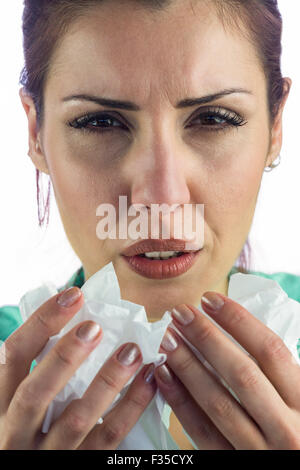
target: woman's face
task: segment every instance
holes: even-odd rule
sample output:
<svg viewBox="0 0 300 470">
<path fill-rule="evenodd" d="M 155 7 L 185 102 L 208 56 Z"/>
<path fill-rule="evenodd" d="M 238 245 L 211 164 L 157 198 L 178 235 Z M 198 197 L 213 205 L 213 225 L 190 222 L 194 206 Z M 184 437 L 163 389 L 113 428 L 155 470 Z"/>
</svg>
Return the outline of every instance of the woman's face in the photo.
<svg viewBox="0 0 300 470">
<path fill-rule="evenodd" d="M 186 302 L 198 305 L 203 291 L 211 290 L 227 293 L 227 275 L 243 247 L 251 226 L 263 170 L 279 154 L 281 142 L 281 118 L 271 130 L 268 118 L 266 80 L 254 48 L 240 32 L 225 29 L 212 7 L 201 1 L 189 8 L 186 1 L 176 1 L 166 11 L 151 13 L 128 2 L 109 2 L 93 9 L 89 15 L 76 21 L 56 50 L 45 89 L 45 119 L 39 136 L 40 150 L 31 149 L 31 156 L 37 168 L 50 174 L 58 206 L 67 236 L 74 250 L 82 262 L 87 279 L 112 260 L 119 281 L 122 298 L 144 305 L 149 318 L 160 318 L 164 311 L 177 304 Z M 99 239 L 96 234 L 97 223 L 96 208 L 102 203 L 111 203 L 118 213 L 119 195 L 127 196 L 128 207 L 132 204 L 204 204 L 204 246 L 194 265 L 182 275 L 168 279 L 149 279 L 133 271 L 122 255 L 123 250 L 136 241 L 119 239 Z M 116 108 L 80 99 L 64 100 L 72 95 L 88 95 L 133 103 L 139 110 Z M 105 112 L 111 130 L 101 133 L 102 119 L 91 118 L 85 129 L 75 125 L 75 121 L 88 113 Z M 179 101 L 216 94 L 220 96 L 205 103 L 176 108 Z M 35 110 L 31 106 L 28 115 L 33 138 Z M 222 95 L 225 89 L 233 92 Z"/>
</svg>

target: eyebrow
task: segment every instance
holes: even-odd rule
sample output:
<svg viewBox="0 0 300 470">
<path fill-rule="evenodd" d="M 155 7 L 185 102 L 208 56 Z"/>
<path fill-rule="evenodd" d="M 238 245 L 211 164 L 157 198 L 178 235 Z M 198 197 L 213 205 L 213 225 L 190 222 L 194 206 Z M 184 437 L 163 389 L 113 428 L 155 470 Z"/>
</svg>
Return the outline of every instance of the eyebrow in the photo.
<svg viewBox="0 0 300 470">
<path fill-rule="evenodd" d="M 99 105 L 104 106 L 132 111 L 138 111 L 142 109 L 139 106 L 132 102 L 128 101 L 123 101 L 107 98 L 84 94 L 79 94 L 77 95 L 72 95 L 64 97 L 62 100 L 64 102 L 75 100 L 86 101 L 93 102 Z M 178 102 L 175 107 L 177 109 L 192 107 L 201 104 L 206 104 L 221 98 L 228 95 L 239 93 L 252 94 L 252 92 L 248 90 L 241 88 L 234 88 L 232 89 L 226 89 L 216 93 L 197 98 L 187 98 L 183 100 Z"/>
</svg>

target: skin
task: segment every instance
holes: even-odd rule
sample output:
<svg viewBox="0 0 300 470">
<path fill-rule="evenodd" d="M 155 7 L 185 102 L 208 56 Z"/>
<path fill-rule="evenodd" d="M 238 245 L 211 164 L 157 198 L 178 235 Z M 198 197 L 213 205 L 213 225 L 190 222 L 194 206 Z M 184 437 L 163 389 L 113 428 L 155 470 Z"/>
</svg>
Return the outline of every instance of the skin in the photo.
<svg viewBox="0 0 300 470">
<path fill-rule="evenodd" d="M 103 336 L 101 328 L 93 337 L 89 333 L 89 340 L 78 336 L 78 330 L 82 327 L 96 327 L 94 322 L 83 322 L 73 328 L 59 340 L 29 375 L 29 371 L 32 362 L 47 343 L 50 337 L 56 335 L 74 316 L 83 305 L 84 301 L 81 290 L 76 287 L 72 290 L 72 301 L 63 306 L 58 303 L 59 295 L 55 295 L 39 307 L 21 327 L 14 331 L 5 342 L 5 362 L 0 368 L 0 450 L 43 449 L 116 449 L 151 401 L 157 388 L 155 381 L 145 382 L 144 376 L 149 366 L 144 366 L 134 379 L 124 397 L 105 417 L 105 423 L 95 424 L 142 363 L 141 353 L 136 357 L 133 363 L 125 365 L 119 360 L 119 353 L 123 351 L 124 345 L 120 346 L 101 368 L 81 398 L 72 401 L 52 424 L 47 435 L 40 432 L 48 406 L 56 395 L 66 384 L 89 354 L 98 346 Z M 78 295 L 74 299 L 74 289 Z"/>
<path fill-rule="evenodd" d="M 204 2 L 198 2 L 191 11 L 183 1 L 176 1 L 165 13 L 152 15 L 142 9 L 135 9 L 124 2 L 100 6 L 72 26 L 54 55 L 45 90 L 45 120 L 41 130 L 36 133 L 36 112 L 32 101 L 21 89 L 20 96 L 28 118 L 30 156 L 35 166 L 51 176 L 56 199 L 69 241 L 82 262 L 87 279 L 108 262 L 113 262 L 119 281 L 122 297 L 145 306 L 149 319 L 159 319 L 167 308 L 189 305 L 196 316 L 190 327 L 177 326 L 223 377 L 242 400 L 245 410 L 229 395 L 225 388 L 210 375 L 177 336 L 178 346 L 174 351 L 167 350 L 167 363 L 175 378 L 170 387 L 161 380 L 161 366 L 154 372 L 157 383 L 180 421 L 199 448 L 299 448 L 299 397 L 294 392 L 300 381 L 299 367 L 280 339 L 239 305 L 227 298 L 228 274 L 244 244 L 251 226 L 264 168 L 275 160 L 280 152 L 282 140 L 282 114 L 292 80 L 285 79 L 286 94 L 275 120 L 270 124 L 268 111 L 266 78 L 255 50 L 240 31 L 224 29 L 213 8 Z M 128 240 L 99 240 L 95 234 L 96 223 L 95 210 L 102 201 L 117 206 L 119 195 L 128 195 L 128 204 L 175 203 L 205 203 L 205 243 L 202 256 L 188 272 L 176 278 L 161 281 L 146 279 L 131 271 L 120 255 L 129 244 Z M 67 125 L 88 112 L 106 110 L 126 125 L 128 131 L 118 130 L 105 134 L 86 134 Z M 250 353 L 260 367 L 234 345 L 196 308 L 203 293 L 218 292 L 226 301 L 226 309 L 214 319 Z M 216 132 L 217 124 L 209 130 L 202 122 L 193 127 L 186 127 L 208 106 L 225 108 L 242 117 L 245 125 L 238 127 L 227 126 L 225 130 Z M 119 111 L 122 118 L 116 116 L 112 109 L 87 102 L 61 102 L 65 96 L 84 93 L 131 101 L 141 107 L 140 111 Z M 207 95 L 231 88 L 241 88 L 249 92 L 231 94 L 204 105 L 175 110 L 175 104 L 182 99 Z M 282 373 L 275 365 L 282 364 Z"/>
<path fill-rule="evenodd" d="M 91 14 L 75 23 L 54 54 L 50 73 L 45 88 L 45 118 L 43 128 L 36 134 L 36 113 L 31 99 L 20 92 L 29 125 L 29 153 L 35 166 L 51 176 L 56 199 L 67 236 L 74 250 L 82 262 L 87 279 L 111 260 L 119 280 L 122 298 L 144 305 L 149 319 L 159 319 L 167 309 L 187 301 L 198 307 L 202 293 L 209 289 L 227 294 L 228 273 L 242 249 L 250 230 L 264 167 L 272 162 L 279 154 L 281 145 L 281 112 L 273 128 L 269 126 L 265 76 L 252 45 L 237 31 L 225 31 L 214 10 L 201 1 L 192 11 L 181 1 L 175 3 L 163 14 L 152 15 L 142 9 L 137 9 L 124 3 L 108 3 L 94 9 Z M 176 278 L 160 281 L 144 278 L 130 269 L 121 254 L 133 240 L 100 240 L 96 235 L 96 208 L 103 202 L 112 204 L 118 209 L 118 195 L 126 195 L 128 203 L 205 204 L 204 246 L 200 259 L 188 272 Z M 131 101 L 141 107 L 141 111 L 119 111 L 122 123 L 127 124 L 127 131 L 118 128 L 104 135 L 88 134 L 68 126 L 68 122 L 94 111 L 115 111 L 111 108 L 84 101 L 61 102 L 64 97 L 83 93 Z M 208 130 L 196 116 L 207 107 L 220 106 L 240 115 L 248 123 L 238 128 L 227 126 L 225 131 Z M 206 105 L 183 109 L 175 109 L 175 104 L 184 98 L 208 95 L 229 88 L 242 88 L 252 92 L 229 95 Z"/>
<path fill-rule="evenodd" d="M 227 297 L 213 292 L 207 292 L 204 297 L 221 296 L 225 304 L 219 309 L 208 308 L 202 300 L 202 306 L 206 313 L 234 338 L 249 354 L 245 353 L 227 337 L 193 305 L 185 304 L 176 307 L 176 311 L 185 312 L 190 311 L 194 315 L 186 325 L 178 321 L 178 314 L 172 313 L 174 324 L 188 341 L 193 344 L 220 377 L 224 379 L 241 403 L 236 400 L 212 373 L 206 369 L 185 344 L 176 332 L 169 328 L 167 331 L 173 336 L 172 348 L 169 341 L 161 344 L 161 352 L 168 352 L 167 364 L 156 369 L 155 377 L 160 390 L 178 418 L 199 449 L 212 450 L 220 449 L 257 450 L 300 450 L 300 369 L 299 365 L 280 337 L 258 320 L 240 305 Z"/>
</svg>

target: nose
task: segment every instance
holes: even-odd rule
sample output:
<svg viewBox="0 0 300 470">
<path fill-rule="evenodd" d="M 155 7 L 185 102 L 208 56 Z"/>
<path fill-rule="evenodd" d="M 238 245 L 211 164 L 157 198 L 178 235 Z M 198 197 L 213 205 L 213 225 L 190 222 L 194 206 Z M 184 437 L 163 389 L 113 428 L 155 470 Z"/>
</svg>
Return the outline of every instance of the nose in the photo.
<svg viewBox="0 0 300 470">
<path fill-rule="evenodd" d="M 143 145 L 144 148 L 136 149 L 138 154 L 135 154 L 135 166 L 131 187 L 131 204 L 142 204 L 149 207 L 152 204 L 177 204 L 181 205 L 190 203 L 190 191 L 188 185 L 187 176 L 188 167 L 183 154 L 179 147 L 174 144 L 170 143 L 171 138 L 164 138 L 149 146 Z"/>
</svg>

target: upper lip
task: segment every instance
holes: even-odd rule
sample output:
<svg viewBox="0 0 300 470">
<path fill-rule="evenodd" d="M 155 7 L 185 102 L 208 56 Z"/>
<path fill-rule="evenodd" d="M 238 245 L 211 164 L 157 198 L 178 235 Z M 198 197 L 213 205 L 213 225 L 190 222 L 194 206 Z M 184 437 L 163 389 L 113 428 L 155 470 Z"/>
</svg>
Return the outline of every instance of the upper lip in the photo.
<svg viewBox="0 0 300 470">
<path fill-rule="evenodd" d="M 143 240 L 134 244 L 123 251 L 122 255 L 127 256 L 134 256 L 148 252 L 177 251 L 182 251 L 186 252 L 193 251 L 199 251 L 197 250 L 186 250 L 185 247 L 187 242 L 183 240 L 175 239 L 165 240 L 167 239 L 146 239 L 148 240 Z"/>
</svg>

